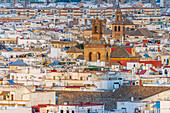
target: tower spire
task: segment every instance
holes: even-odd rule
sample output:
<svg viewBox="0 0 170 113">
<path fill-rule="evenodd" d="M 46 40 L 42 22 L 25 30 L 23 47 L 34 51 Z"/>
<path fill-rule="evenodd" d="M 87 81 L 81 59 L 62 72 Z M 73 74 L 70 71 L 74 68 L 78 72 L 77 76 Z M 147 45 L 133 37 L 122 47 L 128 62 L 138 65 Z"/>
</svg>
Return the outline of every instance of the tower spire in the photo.
<svg viewBox="0 0 170 113">
<path fill-rule="evenodd" d="M 121 12 L 120 6 L 119 3 L 121 1 L 118 0 L 118 2 L 117 11 L 115 12 Z"/>
</svg>

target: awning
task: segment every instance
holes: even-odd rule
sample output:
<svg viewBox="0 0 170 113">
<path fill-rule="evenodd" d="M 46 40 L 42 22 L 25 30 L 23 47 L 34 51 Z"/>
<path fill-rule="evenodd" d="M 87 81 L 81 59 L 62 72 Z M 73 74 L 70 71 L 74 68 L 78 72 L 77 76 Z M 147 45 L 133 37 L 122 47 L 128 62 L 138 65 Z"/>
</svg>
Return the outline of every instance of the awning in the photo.
<svg viewBox="0 0 170 113">
<path fill-rule="evenodd" d="M 160 102 L 157 102 L 156 104 L 151 107 L 153 108 L 160 108 Z"/>
</svg>

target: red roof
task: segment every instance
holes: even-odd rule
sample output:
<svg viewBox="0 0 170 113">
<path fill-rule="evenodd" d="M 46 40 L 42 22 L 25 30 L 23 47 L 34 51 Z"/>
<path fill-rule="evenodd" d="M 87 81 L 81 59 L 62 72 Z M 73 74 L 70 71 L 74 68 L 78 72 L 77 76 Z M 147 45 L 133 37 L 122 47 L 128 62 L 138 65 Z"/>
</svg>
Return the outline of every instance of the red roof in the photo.
<svg viewBox="0 0 170 113">
<path fill-rule="evenodd" d="M 144 75 L 145 74 L 147 70 L 143 70 L 138 74 L 140 75 Z"/>
<path fill-rule="evenodd" d="M 57 70 L 51 70 L 51 72 L 57 72 Z"/>
<path fill-rule="evenodd" d="M 150 68 L 150 70 L 156 73 L 157 72 L 159 71 L 154 70 L 156 69 Z"/>
<path fill-rule="evenodd" d="M 132 70 L 125 69 L 121 69 L 121 72 L 128 72 Z"/>
<path fill-rule="evenodd" d="M 161 61 L 139 61 L 139 63 L 144 63 L 145 65 L 148 64 L 153 64 L 151 65 L 155 66 L 155 68 L 163 66 L 162 65 Z"/>
<path fill-rule="evenodd" d="M 170 68 L 170 66 L 164 66 L 164 68 Z"/>
<path fill-rule="evenodd" d="M 130 43 L 126 43 L 126 46 L 130 46 Z"/>
<path fill-rule="evenodd" d="M 32 106 L 32 108 L 37 108 L 50 106 L 57 106 L 59 105 L 51 104 L 38 104 L 38 106 Z"/>
<path fill-rule="evenodd" d="M 157 44 L 160 44 L 160 42 L 157 42 Z"/>
</svg>

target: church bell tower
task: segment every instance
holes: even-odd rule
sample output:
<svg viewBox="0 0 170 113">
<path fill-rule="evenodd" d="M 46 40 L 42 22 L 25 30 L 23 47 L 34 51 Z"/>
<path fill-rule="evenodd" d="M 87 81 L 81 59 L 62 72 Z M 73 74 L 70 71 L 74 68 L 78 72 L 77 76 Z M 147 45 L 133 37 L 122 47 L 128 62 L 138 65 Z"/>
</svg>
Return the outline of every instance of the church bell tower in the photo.
<svg viewBox="0 0 170 113">
<path fill-rule="evenodd" d="M 122 37 L 125 37 L 125 27 L 122 17 L 122 13 L 119 5 L 119 1 L 118 4 L 117 9 L 115 15 L 115 19 L 112 25 L 112 38 L 116 40 L 117 41 L 122 41 Z"/>
</svg>

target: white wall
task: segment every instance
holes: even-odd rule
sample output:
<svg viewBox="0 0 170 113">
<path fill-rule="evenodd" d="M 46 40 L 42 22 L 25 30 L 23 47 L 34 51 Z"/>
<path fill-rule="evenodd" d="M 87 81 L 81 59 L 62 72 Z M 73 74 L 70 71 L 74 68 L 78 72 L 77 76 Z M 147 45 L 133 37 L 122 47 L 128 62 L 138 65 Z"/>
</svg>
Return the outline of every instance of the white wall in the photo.
<svg viewBox="0 0 170 113">
<path fill-rule="evenodd" d="M 73 106 L 67 105 L 60 105 L 59 107 L 59 111 L 62 110 L 64 110 L 64 113 L 68 113 L 65 111 L 69 110 L 70 112 L 71 113 L 72 110 L 74 110 L 74 113 L 87 113 L 87 110 L 90 109 L 90 112 L 94 112 L 103 113 L 104 111 L 104 105 L 100 105 L 92 106 L 89 105 L 85 106 L 77 106 L 71 105 Z"/>
<path fill-rule="evenodd" d="M 63 52 L 62 53 L 61 48 L 51 48 L 51 53 L 47 55 L 52 58 L 63 58 L 67 57 L 67 53 L 65 51 Z"/>
<path fill-rule="evenodd" d="M 31 108 L 24 108 L 16 107 L 18 108 L 14 107 L 7 107 L 7 109 L 0 110 L 0 113 L 32 113 Z"/>
<path fill-rule="evenodd" d="M 36 92 L 34 93 L 29 94 L 27 95 L 23 95 L 23 99 L 27 98 L 28 96 L 29 95 L 30 99 L 30 106 L 34 106 L 40 104 L 56 104 L 56 97 L 55 99 L 56 95 L 56 92 Z"/>
<path fill-rule="evenodd" d="M 160 101 L 160 113 L 170 113 L 170 101 Z"/>
<path fill-rule="evenodd" d="M 138 108 L 142 110 L 143 109 L 144 111 L 146 103 L 144 103 L 140 102 L 142 103 L 138 102 L 140 103 L 134 102 L 117 102 L 117 109 L 119 110 L 123 108 L 127 108 L 125 109 L 126 113 L 134 113 L 135 108 Z M 123 112 L 122 111 L 122 113 L 123 113 Z"/>
<path fill-rule="evenodd" d="M 139 67 L 138 64 L 139 66 L 139 62 L 127 62 L 127 69 L 135 69 Z"/>
</svg>

